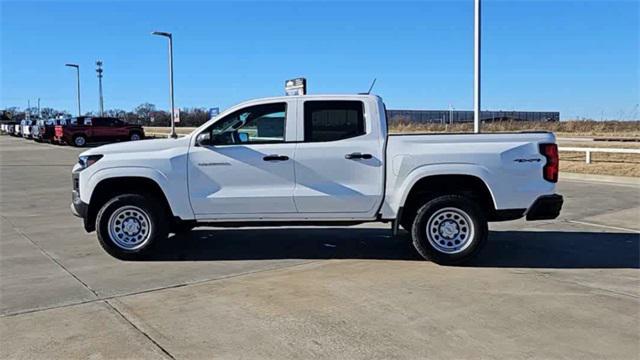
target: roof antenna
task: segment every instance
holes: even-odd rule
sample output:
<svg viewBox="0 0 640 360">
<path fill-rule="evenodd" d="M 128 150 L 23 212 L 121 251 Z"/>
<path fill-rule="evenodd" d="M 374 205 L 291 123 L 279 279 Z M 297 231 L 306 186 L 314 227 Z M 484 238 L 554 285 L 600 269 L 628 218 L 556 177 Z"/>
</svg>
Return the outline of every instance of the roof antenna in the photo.
<svg viewBox="0 0 640 360">
<path fill-rule="evenodd" d="M 376 82 L 377 78 L 374 78 L 372 83 L 369 89 L 366 94 L 367 95 L 369 95 L 371 92 Z"/>
</svg>

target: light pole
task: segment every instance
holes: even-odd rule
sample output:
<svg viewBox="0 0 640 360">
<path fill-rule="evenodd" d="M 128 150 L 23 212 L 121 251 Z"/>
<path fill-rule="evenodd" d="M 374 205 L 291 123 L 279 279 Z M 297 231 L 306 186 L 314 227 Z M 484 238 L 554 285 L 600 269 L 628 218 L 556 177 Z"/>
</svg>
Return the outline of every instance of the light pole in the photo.
<svg viewBox="0 0 640 360">
<path fill-rule="evenodd" d="M 481 12 L 481 0 L 474 0 L 474 133 L 480 133 L 480 127 L 481 97 L 480 93 L 481 85 Z"/>
<path fill-rule="evenodd" d="M 77 94 L 78 112 L 78 116 L 81 116 L 81 112 L 80 89 L 80 80 L 79 69 L 79 65 L 75 64 L 65 64 L 65 66 L 72 67 L 76 69 L 77 75 Z"/>
<path fill-rule="evenodd" d="M 172 34 L 167 32 L 162 32 L 154 31 L 151 35 L 155 35 L 167 37 L 169 40 L 169 68 L 170 90 L 171 112 L 171 132 L 169 136 L 171 138 L 178 138 L 175 130 L 175 117 L 174 101 L 173 68 L 173 61 L 172 38 Z"/>
<path fill-rule="evenodd" d="M 104 116 L 104 108 L 103 99 L 102 82 L 103 72 L 102 65 L 102 61 L 98 60 L 96 62 L 96 67 L 97 65 L 96 71 L 99 82 L 99 102 L 100 116 Z"/>
<path fill-rule="evenodd" d="M 453 113 L 454 109 L 452 105 L 450 103 L 449 108 L 449 124 L 453 124 Z"/>
</svg>

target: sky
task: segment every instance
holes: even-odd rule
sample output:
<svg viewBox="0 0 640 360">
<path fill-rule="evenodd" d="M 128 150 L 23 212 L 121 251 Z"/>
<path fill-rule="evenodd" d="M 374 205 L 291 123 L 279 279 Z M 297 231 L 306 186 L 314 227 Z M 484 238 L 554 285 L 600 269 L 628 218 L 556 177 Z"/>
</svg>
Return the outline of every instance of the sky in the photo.
<svg viewBox="0 0 640 360">
<path fill-rule="evenodd" d="M 176 107 L 227 107 L 248 99 L 284 95 L 284 80 L 297 77 L 307 77 L 308 93 L 353 93 L 366 91 L 374 78 L 378 78 L 373 92 L 383 97 L 388 109 L 473 109 L 473 0 L 430 1 L 233 1 L 106 1 L 0 1 L 0 80 L 0 108 L 33 105 L 40 98 L 41 106 L 77 112 L 75 72 L 64 63 L 80 64 L 82 111 L 98 110 L 98 83 L 94 66 L 97 59 L 104 61 L 103 81 L 105 109 L 131 109 L 147 101 L 162 109 L 169 109 L 167 40 L 150 34 L 154 29 L 174 33 L 174 70 Z M 482 110 L 560 111 L 562 119 L 640 119 L 640 0 L 619 1 L 549 1 L 483 0 L 482 25 Z"/>
</svg>

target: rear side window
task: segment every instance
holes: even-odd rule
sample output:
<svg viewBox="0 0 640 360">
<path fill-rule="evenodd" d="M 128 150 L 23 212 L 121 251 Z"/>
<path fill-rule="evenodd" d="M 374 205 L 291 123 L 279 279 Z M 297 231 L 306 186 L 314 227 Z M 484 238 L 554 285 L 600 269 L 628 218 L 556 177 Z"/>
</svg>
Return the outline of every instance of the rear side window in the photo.
<svg viewBox="0 0 640 360">
<path fill-rule="evenodd" d="M 363 108 L 363 103 L 359 101 L 305 101 L 304 106 L 304 142 L 323 142 L 340 140 L 359 136 L 365 134 L 365 130 Z"/>
<path fill-rule="evenodd" d="M 92 124 L 95 126 L 110 126 L 111 121 L 107 118 L 93 118 L 92 120 Z"/>
</svg>

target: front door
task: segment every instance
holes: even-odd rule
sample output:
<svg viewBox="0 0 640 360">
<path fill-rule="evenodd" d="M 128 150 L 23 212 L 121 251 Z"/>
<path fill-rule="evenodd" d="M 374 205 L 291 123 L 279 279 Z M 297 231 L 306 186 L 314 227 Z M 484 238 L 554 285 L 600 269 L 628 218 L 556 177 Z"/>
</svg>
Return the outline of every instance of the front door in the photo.
<svg viewBox="0 0 640 360">
<path fill-rule="evenodd" d="M 191 147 L 189 154 L 188 169 L 190 198 L 192 207 L 197 217 L 203 219 L 240 219 L 244 217 L 256 218 L 256 213 L 261 218 L 281 217 L 289 213 L 296 213 L 293 197 L 293 191 L 295 184 L 293 160 L 296 143 L 286 141 L 296 135 L 287 132 L 294 132 L 295 114 L 295 101 L 268 103 L 245 107 L 219 119 L 198 136 L 207 136 L 209 140 Z"/>
</svg>

